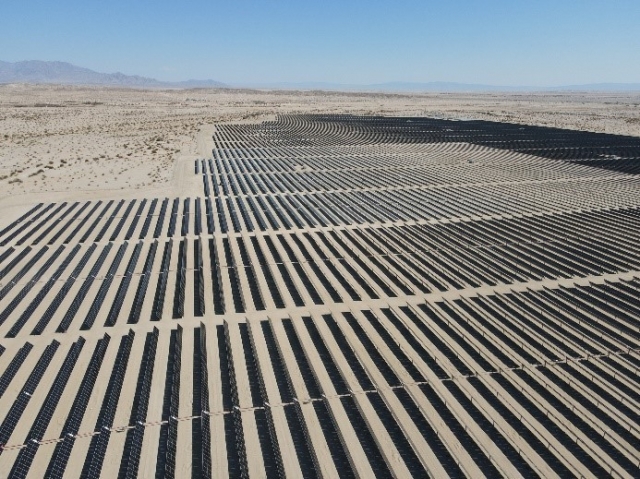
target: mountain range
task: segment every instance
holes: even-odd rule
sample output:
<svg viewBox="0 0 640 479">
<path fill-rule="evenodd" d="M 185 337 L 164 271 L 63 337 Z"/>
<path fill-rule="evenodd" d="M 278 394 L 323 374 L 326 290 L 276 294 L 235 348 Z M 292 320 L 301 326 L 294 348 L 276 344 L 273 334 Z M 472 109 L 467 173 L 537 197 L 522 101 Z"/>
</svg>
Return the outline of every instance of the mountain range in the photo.
<svg viewBox="0 0 640 479">
<path fill-rule="evenodd" d="M 430 92 L 454 92 L 458 93 L 467 92 L 567 92 L 571 91 L 582 92 L 627 92 L 640 91 L 640 83 L 606 83 L 554 86 L 549 87 L 531 86 L 507 86 L 480 84 L 472 84 L 453 82 L 391 82 L 371 84 L 347 84 L 320 82 L 278 82 L 276 83 L 247 83 L 234 85 L 233 87 L 284 90 L 316 90 L 354 92 L 386 92 L 407 93 Z"/>
<path fill-rule="evenodd" d="M 178 82 L 165 82 L 150 78 L 134 75 L 126 75 L 122 73 L 101 73 L 64 62 L 52 61 L 24 61 L 12 63 L 0 61 L 0 84 L 5 83 L 63 84 L 76 85 L 98 85 L 143 88 L 215 88 L 224 87 L 224 84 L 213 80 L 190 80 Z"/>
<path fill-rule="evenodd" d="M 191 80 L 176 82 L 168 82 L 135 75 L 127 75 L 120 73 L 101 73 L 65 62 L 51 61 L 23 61 L 15 63 L 0 61 L 0 84 L 13 83 L 88 85 L 97 85 L 139 88 L 245 88 L 288 90 L 314 90 L 360 92 L 522 92 L 587 91 L 619 92 L 640 91 L 640 83 L 604 83 L 545 87 L 527 86 L 505 86 L 448 82 L 392 82 L 372 84 L 347 84 L 320 82 L 290 82 L 226 84 L 212 80 Z"/>
</svg>

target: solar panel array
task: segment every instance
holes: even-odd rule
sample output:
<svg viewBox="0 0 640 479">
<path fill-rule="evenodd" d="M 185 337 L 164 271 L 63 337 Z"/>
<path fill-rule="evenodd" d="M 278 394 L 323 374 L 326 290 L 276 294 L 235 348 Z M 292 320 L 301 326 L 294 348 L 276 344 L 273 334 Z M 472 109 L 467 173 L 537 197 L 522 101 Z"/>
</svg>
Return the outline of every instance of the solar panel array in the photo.
<svg viewBox="0 0 640 479">
<path fill-rule="evenodd" d="M 640 476 L 640 179 L 635 175 L 640 157 L 640 139 L 476 121 L 319 115 L 285 116 L 263 124 L 217 125 L 212 156 L 192 163 L 197 186 L 188 197 L 36 204 L 0 231 L 0 468 L 11 477 L 632 477 Z"/>
</svg>

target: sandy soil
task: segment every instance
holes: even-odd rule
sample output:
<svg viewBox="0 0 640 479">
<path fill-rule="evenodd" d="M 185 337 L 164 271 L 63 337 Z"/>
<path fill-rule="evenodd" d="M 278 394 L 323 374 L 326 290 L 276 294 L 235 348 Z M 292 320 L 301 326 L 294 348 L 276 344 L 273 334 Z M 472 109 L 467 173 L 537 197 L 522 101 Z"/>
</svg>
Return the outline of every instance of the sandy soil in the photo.
<svg viewBox="0 0 640 479">
<path fill-rule="evenodd" d="M 176 160 L 208 155 L 207 125 L 222 121 L 253 121 L 266 119 L 278 113 L 314 113 L 329 112 L 487 119 L 640 136 L 640 93 L 590 94 L 373 94 L 314 92 L 277 92 L 242 90 L 177 90 L 173 91 L 54 86 L 0 85 L 0 198 L 31 193 L 160 189 L 174 174 Z"/>
</svg>

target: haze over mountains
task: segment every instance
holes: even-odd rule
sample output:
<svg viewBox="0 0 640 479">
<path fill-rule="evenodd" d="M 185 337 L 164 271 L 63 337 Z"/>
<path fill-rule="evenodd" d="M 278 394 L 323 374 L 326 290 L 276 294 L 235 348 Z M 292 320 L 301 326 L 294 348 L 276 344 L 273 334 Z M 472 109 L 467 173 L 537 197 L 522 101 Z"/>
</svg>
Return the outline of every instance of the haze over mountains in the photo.
<svg viewBox="0 0 640 479">
<path fill-rule="evenodd" d="M 277 82 L 273 83 L 249 83 L 235 84 L 234 87 L 247 88 L 294 90 L 298 89 L 307 90 L 318 90 L 360 92 L 404 92 L 408 93 L 431 92 L 531 92 L 578 91 L 582 92 L 597 91 L 610 92 L 621 91 L 640 91 L 640 83 L 605 83 L 543 87 L 537 86 L 509 86 L 478 84 L 472 84 L 453 82 L 391 82 L 371 84 L 346 84 L 322 82 Z"/>
<path fill-rule="evenodd" d="M 134 75 L 127 75 L 120 73 L 101 73 L 65 62 L 51 61 L 24 61 L 12 63 L 0 61 L 0 84 L 15 83 L 46 84 L 97 85 L 139 88 L 246 88 L 288 90 L 310 90 L 384 92 L 515 92 L 587 91 L 620 92 L 640 91 L 640 83 L 603 83 L 544 87 L 534 86 L 509 86 L 461 83 L 455 82 L 391 82 L 371 84 L 347 84 L 324 82 L 281 82 L 261 83 L 257 82 L 228 84 L 213 80 L 189 80 L 177 82 L 170 82 Z"/>
</svg>

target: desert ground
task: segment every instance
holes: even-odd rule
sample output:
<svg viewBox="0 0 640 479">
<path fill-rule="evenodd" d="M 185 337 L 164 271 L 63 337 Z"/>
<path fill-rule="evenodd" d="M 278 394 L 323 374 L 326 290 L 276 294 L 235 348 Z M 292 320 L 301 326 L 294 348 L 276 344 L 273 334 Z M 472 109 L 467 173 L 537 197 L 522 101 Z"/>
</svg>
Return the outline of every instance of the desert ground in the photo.
<svg viewBox="0 0 640 479">
<path fill-rule="evenodd" d="M 340 113 L 370 115 L 388 115 L 491 120 L 635 136 L 640 136 L 640 93 L 484 94 L 396 94 L 230 90 L 146 90 L 58 86 L 0 85 L 0 203 L 10 197 L 39 194 L 51 198 L 53 192 L 78 192 L 151 189 L 160 190 L 166 187 L 172 177 L 176 160 L 210 155 L 210 124 L 222 122 L 258 121 L 273 118 L 278 113 Z"/>
</svg>

